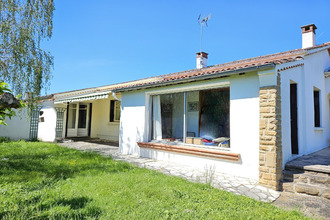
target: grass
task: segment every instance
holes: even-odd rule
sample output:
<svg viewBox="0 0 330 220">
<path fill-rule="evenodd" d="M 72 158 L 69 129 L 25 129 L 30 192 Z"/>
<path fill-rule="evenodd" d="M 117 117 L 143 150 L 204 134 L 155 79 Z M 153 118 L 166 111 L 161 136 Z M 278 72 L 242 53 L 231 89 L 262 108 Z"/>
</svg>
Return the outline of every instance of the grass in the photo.
<svg viewBox="0 0 330 220">
<path fill-rule="evenodd" d="M 204 184 L 192 183 L 180 178 L 168 176 L 154 171 L 138 168 L 128 164 L 112 160 L 93 153 L 87 153 L 61 147 L 56 145 L 39 142 L 6 142 L 0 143 L 0 219 L 305 219 L 303 215 L 296 211 L 288 212 L 275 207 L 271 204 L 262 202 L 216 189 Z"/>
</svg>

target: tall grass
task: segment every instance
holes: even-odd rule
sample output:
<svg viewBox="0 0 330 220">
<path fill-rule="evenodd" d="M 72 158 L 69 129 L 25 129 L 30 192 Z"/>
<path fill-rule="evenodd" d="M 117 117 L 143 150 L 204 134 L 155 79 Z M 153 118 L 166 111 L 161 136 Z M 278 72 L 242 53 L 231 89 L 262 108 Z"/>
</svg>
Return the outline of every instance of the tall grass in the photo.
<svg viewBox="0 0 330 220">
<path fill-rule="evenodd" d="M 275 207 L 271 204 L 259 202 L 249 198 L 233 194 L 213 188 L 207 185 L 192 183 L 176 177 L 167 176 L 157 172 L 135 167 L 126 163 L 120 162 L 92 153 L 78 151 L 40 142 L 6 142 L 0 143 L 0 219 L 303 219 L 304 217 L 298 212 L 288 212 Z"/>
</svg>

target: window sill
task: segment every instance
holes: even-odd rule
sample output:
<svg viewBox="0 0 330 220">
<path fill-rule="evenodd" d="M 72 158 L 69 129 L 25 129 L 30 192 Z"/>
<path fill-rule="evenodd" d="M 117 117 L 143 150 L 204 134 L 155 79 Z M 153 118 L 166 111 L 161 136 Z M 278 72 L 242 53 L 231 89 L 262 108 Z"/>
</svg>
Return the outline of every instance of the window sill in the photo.
<svg viewBox="0 0 330 220">
<path fill-rule="evenodd" d="M 314 131 L 321 131 L 319 132 L 323 131 L 323 127 L 314 127 Z"/>
<path fill-rule="evenodd" d="M 138 146 L 141 148 L 145 148 L 154 150 L 158 150 L 171 152 L 187 154 L 199 156 L 204 157 L 208 157 L 218 159 L 233 161 L 239 161 L 240 154 L 228 152 L 225 152 L 217 150 L 205 149 L 206 148 L 191 147 L 185 146 L 164 144 L 160 143 L 142 142 L 137 142 Z"/>
<path fill-rule="evenodd" d="M 114 121 L 116 122 L 108 122 L 108 125 L 119 125 L 121 123 L 118 121 Z"/>
</svg>

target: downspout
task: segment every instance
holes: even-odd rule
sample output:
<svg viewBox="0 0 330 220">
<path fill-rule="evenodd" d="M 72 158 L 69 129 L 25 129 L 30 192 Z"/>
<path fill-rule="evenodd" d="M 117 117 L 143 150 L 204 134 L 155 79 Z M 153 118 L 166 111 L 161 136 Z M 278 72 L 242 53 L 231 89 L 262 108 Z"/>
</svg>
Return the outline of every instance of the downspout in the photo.
<svg viewBox="0 0 330 220">
<path fill-rule="evenodd" d="M 115 92 L 112 92 L 112 95 L 116 100 L 120 101 L 122 100 L 117 97 Z"/>
</svg>

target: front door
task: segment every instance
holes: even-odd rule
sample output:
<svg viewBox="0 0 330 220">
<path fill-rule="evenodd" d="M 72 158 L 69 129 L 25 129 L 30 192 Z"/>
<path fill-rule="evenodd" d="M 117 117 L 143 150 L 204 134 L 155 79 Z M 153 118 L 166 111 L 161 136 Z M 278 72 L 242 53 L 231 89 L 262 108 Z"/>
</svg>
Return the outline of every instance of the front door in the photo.
<svg viewBox="0 0 330 220">
<path fill-rule="evenodd" d="M 78 122 L 78 125 L 77 136 L 88 136 L 88 116 L 88 111 L 89 109 L 87 104 L 79 104 Z"/>
<path fill-rule="evenodd" d="M 90 108 L 89 110 L 89 105 L 84 103 L 76 103 L 74 104 L 70 104 L 69 106 L 68 117 L 67 124 L 68 122 L 67 129 L 67 136 L 70 137 L 84 136 L 88 136 L 89 132 L 88 133 L 89 123 L 89 114 Z"/>
</svg>

